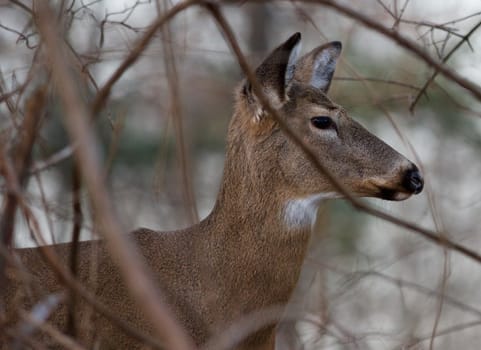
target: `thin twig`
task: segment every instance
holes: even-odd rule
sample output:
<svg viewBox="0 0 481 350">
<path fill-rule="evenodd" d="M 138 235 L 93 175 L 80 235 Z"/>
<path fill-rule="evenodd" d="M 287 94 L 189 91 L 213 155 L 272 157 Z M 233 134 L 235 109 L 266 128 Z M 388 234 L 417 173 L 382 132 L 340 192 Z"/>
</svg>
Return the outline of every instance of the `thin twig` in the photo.
<svg viewBox="0 0 481 350">
<path fill-rule="evenodd" d="M 28 14 L 33 15 L 33 11 L 26 5 L 21 2 L 22 1 L 16 0 L 11 0 L 9 1 L 22 9 L 28 13 Z"/>
<path fill-rule="evenodd" d="M 45 160 L 38 161 L 32 165 L 29 170 L 30 174 L 37 174 L 52 167 L 53 167 L 70 158 L 73 154 L 75 146 L 73 145 L 68 145 L 55 153 Z"/>
<path fill-rule="evenodd" d="M 260 310 L 256 310 L 243 316 L 242 317 L 215 334 L 202 346 L 202 350 L 225 350 L 235 348 L 251 335 L 260 330 L 261 329 L 265 329 L 269 326 L 273 326 L 279 322 L 281 318 L 285 321 L 294 321 L 303 320 L 307 322 L 311 320 L 306 318 L 304 313 L 293 311 L 295 310 L 286 311 L 285 305 L 271 305 Z"/>
<path fill-rule="evenodd" d="M 172 34 L 168 24 L 162 27 L 161 33 L 162 41 L 164 45 L 164 65 L 167 77 L 168 88 L 171 102 L 170 109 L 172 116 L 174 128 L 177 151 L 179 155 L 180 168 L 182 183 L 182 191 L 185 207 L 190 224 L 195 224 L 199 222 L 199 218 L 191 176 L 189 157 L 186 145 L 183 124 L 183 118 L 181 106 L 177 67 L 175 60 L 174 51 L 172 45 Z M 159 15 L 161 10 L 158 8 Z"/>
<path fill-rule="evenodd" d="M 83 218 L 81 198 L 80 196 L 81 186 L 81 178 L 80 171 L 77 164 L 74 163 L 72 171 L 72 201 L 73 221 L 71 245 L 70 256 L 70 270 L 74 278 L 77 278 L 78 274 L 78 258 L 79 242 Z M 76 294 L 72 292 L 69 299 L 67 325 L 67 333 L 75 338 L 76 332 L 76 309 L 77 301 Z"/>
<path fill-rule="evenodd" d="M 481 326 L 481 321 L 476 320 L 474 321 L 468 322 L 444 328 L 437 332 L 436 337 L 444 336 L 471 328 Z M 431 334 L 415 338 L 415 341 L 412 341 L 407 344 L 404 344 L 400 346 L 396 346 L 394 350 L 408 350 L 410 349 L 415 350 L 419 349 L 418 345 L 423 342 L 431 338 Z"/>
<path fill-rule="evenodd" d="M 73 350 L 88 350 L 82 346 L 71 338 L 67 336 L 61 332 L 56 328 L 49 323 L 40 321 L 36 318 L 24 312 L 20 312 L 20 317 L 25 321 L 36 327 L 45 333 L 46 333 L 60 345 L 66 349 Z"/>
<path fill-rule="evenodd" d="M 30 162 L 33 149 L 45 102 L 46 95 L 45 88 L 41 87 L 34 92 L 31 98 L 27 101 L 26 112 L 22 125 L 21 130 L 22 131 L 20 141 L 15 150 L 14 155 L 15 157 L 14 164 L 11 169 L 17 179 L 19 188 L 22 189 L 26 185 L 28 177 L 28 167 Z M 0 245 L 11 248 L 15 223 L 15 215 L 17 210 L 18 204 L 16 196 L 12 192 L 7 192 L 5 204 L 0 223 Z M 5 259 L 0 255 L 0 284 L 3 285 L 5 280 Z M 4 173 L 7 166 L 6 162 L 0 162 L 0 167 Z M 4 147 L 0 147 L 0 152 L 3 157 L 7 158 Z"/>
<path fill-rule="evenodd" d="M 358 82 L 367 81 L 377 83 L 393 85 L 407 88 L 418 91 L 420 90 L 420 88 L 416 86 L 411 84 L 393 80 L 376 78 L 366 77 L 359 77 L 361 78 L 353 77 L 335 77 L 332 79 L 339 81 L 351 81 Z"/>
<path fill-rule="evenodd" d="M 15 148 L 13 154 L 15 158 L 15 172 L 18 177 L 20 186 L 24 186 L 28 177 L 28 165 L 30 161 L 33 147 L 40 122 L 46 96 L 45 89 L 43 87 L 36 90 L 32 96 L 27 102 L 27 111 L 20 129 L 21 133 L 20 142 Z M 7 247 L 11 245 L 14 225 L 14 220 L 17 204 L 14 196 L 8 193 L 0 228 L 0 234 L 2 243 Z"/>
<path fill-rule="evenodd" d="M 307 257 L 306 262 L 318 268 L 323 268 L 345 277 L 346 283 L 342 284 L 340 289 L 347 290 L 354 288 L 355 284 L 367 277 L 371 277 L 377 278 L 395 285 L 402 289 L 405 288 L 433 298 L 441 298 L 441 294 L 435 290 L 404 278 L 396 277 L 374 270 L 360 270 L 353 272 L 336 266 L 323 263 L 315 259 Z M 481 320 L 481 310 L 451 296 L 445 294 L 444 299 L 446 303 L 463 311 L 471 314 Z M 336 297 L 340 294 L 337 292 L 333 292 L 333 297 Z"/>
<path fill-rule="evenodd" d="M 449 251 L 445 248 L 443 252 L 443 270 L 441 278 L 441 282 L 440 287 L 441 291 L 439 296 L 439 300 L 434 322 L 431 334 L 431 338 L 429 344 L 429 350 L 434 350 L 434 343 L 437 333 L 443 309 L 444 304 L 446 297 L 445 293 L 448 277 L 448 271 L 449 267 L 448 263 L 449 259 Z"/>
<path fill-rule="evenodd" d="M 64 299 L 64 295 L 61 293 L 51 294 L 40 301 L 32 308 L 30 316 L 21 310 L 20 314 L 24 321 L 22 321 L 16 326 L 18 335 L 13 343 L 12 348 L 16 350 L 23 348 L 23 339 L 28 339 L 35 333 L 39 325 L 45 322 Z"/>
<path fill-rule="evenodd" d="M 398 28 L 399 24 L 402 20 L 402 17 L 409 3 L 409 0 L 405 0 L 403 7 L 402 7 L 400 12 L 398 16 L 396 16 L 395 22 L 392 27 L 394 31 L 395 30 Z"/>
</svg>

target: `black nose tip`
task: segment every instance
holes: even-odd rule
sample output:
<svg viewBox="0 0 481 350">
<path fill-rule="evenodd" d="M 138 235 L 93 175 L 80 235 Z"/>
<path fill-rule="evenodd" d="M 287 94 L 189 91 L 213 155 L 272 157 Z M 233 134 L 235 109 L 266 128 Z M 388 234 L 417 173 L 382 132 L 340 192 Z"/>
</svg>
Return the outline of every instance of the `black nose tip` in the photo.
<svg viewBox="0 0 481 350">
<path fill-rule="evenodd" d="M 403 185 L 405 189 L 415 194 L 417 194 L 421 192 L 423 188 L 424 184 L 424 180 L 417 167 L 413 165 L 413 168 L 409 169 L 405 174 L 404 178 Z"/>
</svg>

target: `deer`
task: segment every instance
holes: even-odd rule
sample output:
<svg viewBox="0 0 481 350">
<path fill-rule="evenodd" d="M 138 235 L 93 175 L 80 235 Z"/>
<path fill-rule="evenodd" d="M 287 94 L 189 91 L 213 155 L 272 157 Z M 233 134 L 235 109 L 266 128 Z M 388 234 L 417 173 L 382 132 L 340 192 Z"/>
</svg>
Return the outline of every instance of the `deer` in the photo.
<svg viewBox="0 0 481 350">
<path fill-rule="evenodd" d="M 318 208 L 324 200 L 342 197 L 342 193 L 316 167 L 301 148 L 279 127 L 279 121 L 266 109 L 255 92 L 251 81 L 244 79 L 236 90 L 234 111 L 228 128 L 225 164 L 217 199 L 210 214 L 198 223 L 188 228 L 170 232 L 141 228 L 129 234 L 154 272 L 157 285 L 164 293 L 177 318 L 199 346 L 245 315 L 277 305 L 286 305 L 297 283 Z M 404 200 L 422 191 L 424 180 L 417 166 L 351 118 L 345 109 L 331 100 L 327 95 L 342 47 L 339 41 L 325 43 L 300 57 L 301 33 L 295 33 L 273 51 L 255 70 L 255 78 L 277 115 L 314 153 L 318 161 L 354 196 L 396 201 Z M 150 333 L 151 328 L 131 299 L 116 267 L 109 257 L 102 239 L 78 242 L 78 278 L 93 291 L 99 299 L 135 328 Z M 27 308 L 46 295 L 63 289 L 54 274 L 41 259 L 37 248 L 15 249 L 13 253 L 41 284 L 41 290 L 26 292 L 15 277 L 15 267 L 7 269 L 7 281 L 4 299 L 7 317 L 15 312 L 15 302 Z M 86 346 L 104 349 L 139 349 L 143 345 L 117 329 L 110 321 L 95 313 L 89 319 L 90 327 L 80 327 L 77 339 Z M 278 321 L 261 328 L 235 345 L 237 349 L 274 349 L 277 344 L 275 335 Z M 63 306 L 53 313 L 50 321 L 65 329 L 67 307 Z M 52 246 L 61 258 L 67 260 L 72 246 L 68 243 Z M 90 307 L 84 302 L 79 302 L 74 312 L 80 321 Z M 98 258 L 94 281 L 90 265 L 93 254 Z"/>
</svg>

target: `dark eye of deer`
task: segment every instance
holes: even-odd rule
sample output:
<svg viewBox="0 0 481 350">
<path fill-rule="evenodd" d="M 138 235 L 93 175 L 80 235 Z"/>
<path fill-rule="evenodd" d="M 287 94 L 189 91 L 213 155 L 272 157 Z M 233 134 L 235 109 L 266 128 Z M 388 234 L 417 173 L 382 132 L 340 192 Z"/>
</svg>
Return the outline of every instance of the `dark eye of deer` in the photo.
<svg viewBox="0 0 481 350">
<path fill-rule="evenodd" d="M 331 128 L 334 124 L 333 120 L 330 117 L 326 116 L 317 116 L 310 119 L 313 126 L 319 129 L 326 129 Z"/>
</svg>

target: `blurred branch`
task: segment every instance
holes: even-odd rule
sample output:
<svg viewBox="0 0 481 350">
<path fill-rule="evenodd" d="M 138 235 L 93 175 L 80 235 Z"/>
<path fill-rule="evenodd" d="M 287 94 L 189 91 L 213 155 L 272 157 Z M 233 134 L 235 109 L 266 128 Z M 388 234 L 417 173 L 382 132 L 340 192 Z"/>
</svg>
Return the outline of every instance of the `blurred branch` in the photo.
<svg viewBox="0 0 481 350">
<path fill-rule="evenodd" d="M 456 34 L 457 29 L 453 27 L 447 27 L 450 25 L 456 24 L 461 22 L 481 15 L 481 10 L 472 14 L 459 18 L 442 23 L 435 23 L 427 21 L 419 21 L 403 19 L 400 21 L 403 23 L 410 24 L 422 27 L 428 27 L 432 29 L 436 29 L 440 30 L 445 31 L 449 34 L 462 38 L 463 36 L 457 33 Z"/>
<path fill-rule="evenodd" d="M 308 258 L 308 261 L 317 266 L 325 267 L 334 272 L 344 275 L 346 279 L 353 279 L 353 282 L 358 282 L 365 277 L 375 277 L 398 286 L 401 288 L 407 288 L 427 296 L 438 298 L 442 297 L 439 292 L 419 284 L 402 278 L 393 277 L 384 273 L 373 270 L 369 270 L 352 272 L 338 269 L 332 266 L 328 266 L 324 264 L 320 264 L 312 258 Z M 462 301 L 448 295 L 444 295 L 445 302 L 461 310 L 468 312 L 477 317 L 481 320 L 481 310 L 478 309 L 470 305 L 466 304 Z M 352 283 L 348 287 L 353 288 Z"/>
<path fill-rule="evenodd" d="M 65 112 L 64 122 L 71 139 L 79 143 L 74 153 L 76 161 L 81 172 L 91 200 L 91 204 L 106 242 L 107 247 L 123 278 L 130 293 L 151 322 L 156 333 L 165 341 L 168 348 L 183 350 L 194 348 L 193 342 L 172 316 L 171 312 L 160 297 L 148 273 L 149 269 L 142 260 L 138 251 L 128 240 L 117 220 L 107 193 L 96 152 L 97 141 L 93 138 L 87 122 L 92 119 L 86 107 L 79 98 L 75 88 L 75 84 L 65 60 L 64 50 L 55 28 L 49 19 L 54 15 L 47 4 L 43 3 L 39 5 L 38 18 L 38 27 L 47 49 L 46 51 L 50 59 L 52 72 L 56 83 L 58 93 L 63 101 Z"/>
<path fill-rule="evenodd" d="M 179 155 L 180 168 L 182 181 L 182 191 L 184 199 L 184 203 L 188 218 L 191 224 L 195 224 L 199 222 L 199 217 L 192 183 L 188 153 L 185 141 L 181 105 L 177 67 L 175 61 L 175 54 L 172 45 L 172 35 L 168 24 L 162 27 L 161 33 L 164 49 L 164 65 L 167 78 L 168 88 L 171 102 L 170 109 L 172 116 L 175 133 L 176 144 Z M 160 16 L 160 10 L 158 2 L 158 11 Z"/>
<path fill-rule="evenodd" d="M 27 48 L 30 49 L 34 49 L 39 45 L 31 45 L 29 41 L 30 38 L 37 35 L 38 34 L 34 32 L 26 34 L 25 33 L 30 26 L 31 28 L 33 11 L 25 5 L 19 1 L 15 1 L 11 0 L 10 2 L 19 7 L 26 12 L 30 18 L 28 24 L 24 26 L 24 28 L 22 32 L 4 25 L 0 24 L 0 28 L 1 28 L 7 31 L 15 34 L 18 36 L 17 41 L 17 42 L 22 41 L 24 41 Z"/>
<path fill-rule="evenodd" d="M 26 103 L 26 113 L 22 124 L 20 128 L 20 139 L 14 147 L 14 152 L 11 152 L 15 158 L 11 171 L 18 180 L 18 186 L 17 191 L 22 191 L 27 182 L 28 176 L 28 166 L 30 162 L 32 153 L 46 98 L 46 94 L 45 87 L 39 87 L 32 95 Z M 18 204 L 17 198 L 13 192 L 8 191 L 5 197 L 4 208 L 0 223 L 0 245 L 9 248 L 12 244 L 15 221 L 15 216 Z M 4 281 L 5 277 L 5 259 L 0 255 L 0 283 Z M 0 163 L 1 173 L 8 179 L 5 175 L 8 171 L 8 164 L 4 161 Z M 5 149 L 6 145 L 1 145 L 0 150 L 5 161 L 8 157 Z"/>
<path fill-rule="evenodd" d="M 32 308 L 30 315 L 24 312 L 21 312 L 21 317 L 24 321 L 17 326 L 17 335 L 13 344 L 12 347 L 15 350 L 23 349 L 24 347 L 23 340 L 31 337 L 36 332 L 37 328 L 47 320 L 53 312 L 65 298 L 62 293 L 58 293 L 54 294 L 51 294 L 40 301 Z"/>
<path fill-rule="evenodd" d="M 367 81 L 377 83 L 392 85 L 403 87 L 418 91 L 420 90 L 420 88 L 414 85 L 398 81 L 391 80 L 387 79 L 383 79 L 366 77 L 355 78 L 351 77 L 335 77 L 332 79 L 339 81 L 351 81 L 358 82 Z"/>
<path fill-rule="evenodd" d="M 18 37 L 17 41 L 25 41 L 27 47 L 31 49 L 35 48 L 35 46 L 31 46 L 29 43 L 29 37 L 30 37 L 36 34 L 31 34 L 33 33 L 27 35 L 7 26 L 3 25 L 0 22 L 0 28 L 4 30 L 15 34 L 19 36 Z"/>
<path fill-rule="evenodd" d="M 474 321 L 463 323 L 453 326 L 444 328 L 437 332 L 435 336 L 436 338 L 442 336 L 465 330 L 470 328 L 477 327 L 481 326 L 481 321 L 477 320 Z M 418 345 L 422 342 L 431 339 L 432 335 L 426 335 L 421 337 L 420 337 L 415 341 L 411 342 L 406 346 L 402 346 L 402 348 L 397 348 L 397 350 L 407 350 L 412 349 L 414 350 L 419 349 Z"/>
<path fill-rule="evenodd" d="M 80 170 L 77 164 L 74 164 L 72 171 L 72 201 L 73 221 L 71 245 L 70 256 L 70 268 L 73 278 L 76 278 L 78 274 L 78 254 L 79 242 L 83 218 L 83 217 L 80 193 L 82 184 Z M 72 336 L 76 336 L 76 309 L 77 299 L 75 293 L 72 292 L 69 299 L 67 329 L 67 333 Z"/>
<path fill-rule="evenodd" d="M 150 0 L 144 1 L 138 0 L 130 6 L 125 6 L 123 10 L 118 11 L 114 12 L 106 13 L 101 21 L 98 21 L 100 31 L 99 46 L 101 48 L 103 47 L 105 38 L 105 24 L 117 24 L 131 30 L 137 33 L 145 28 L 136 28 L 126 23 L 133 13 L 137 6 L 143 4 L 150 3 Z M 117 15 L 126 15 L 120 20 L 115 21 L 108 18 Z"/>
<path fill-rule="evenodd" d="M 405 1 L 400 13 L 398 15 L 397 2 L 396 0 L 394 3 L 394 13 L 387 5 L 386 6 L 382 0 L 376 0 L 376 1 L 386 12 L 392 16 L 395 21 L 392 27 L 393 30 L 397 30 L 399 23 L 403 22 L 402 17 L 407 6 L 409 4 L 409 0 L 405 0 Z"/>
<path fill-rule="evenodd" d="M 343 343 L 342 339 L 331 332 L 318 316 L 314 314 L 306 312 L 306 310 L 298 310 L 286 309 L 286 306 L 277 304 L 266 307 L 262 309 L 251 312 L 241 317 L 231 324 L 212 335 L 202 347 L 201 350 L 221 350 L 234 349 L 246 339 L 257 331 L 266 329 L 267 327 L 272 326 L 280 321 L 290 324 L 290 326 L 295 327 L 295 323 L 299 321 L 310 324 L 316 329 L 325 331 L 338 340 L 339 343 Z M 308 347 L 304 348 L 303 346 L 298 349 L 311 349 Z M 350 339 L 355 338 L 351 336 Z M 285 349 L 283 346 L 281 349 Z"/>
<path fill-rule="evenodd" d="M 64 42 L 69 49 L 77 60 L 80 66 L 80 67 L 79 71 L 85 74 L 92 85 L 97 92 L 99 90 L 98 85 L 94 78 L 90 72 L 87 67 L 88 63 L 84 64 L 81 57 L 73 47 L 68 41 L 69 40 L 64 40 Z"/>
<path fill-rule="evenodd" d="M 21 2 L 22 1 L 16 0 L 10 0 L 11 3 L 17 6 L 31 15 L 33 15 L 33 11 L 26 5 Z"/>
<path fill-rule="evenodd" d="M 391 10 L 382 0 L 375 0 L 395 21 L 392 27 L 393 30 L 397 30 L 400 23 L 415 25 L 421 27 L 426 27 L 430 28 L 430 32 L 431 30 L 436 29 L 447 32 L 447 33 L 455 36 L 462 37 L 461 35 L 457 34 L 455 28 L 451 28 L 446 25 L 450 23 L 440 24 L 434 23 L 426 21 L 418 21 L 414 20 L 402 19 L 402 15 L 409 1 L 405 1 L 402 12 L 399 16 Z"/>
<path fill-rule="evenodd" d="M 285 305 L 273 305 L 263 309 L 254 311 L 242 317 L 232 324 L 221 330 L 215 334 L 202 346 L 202 350 L 226 350 L 235 348 L 251 335 L 260 330 L 273 325 L 278 322 L 281 318 L 284 320 L 294 321 L 300 319 L 301 313 L 289 312 L 285 311 Z"/>
<path fill-rule="evenodd" d="M 30 86 L 34 78 L 36 67 L 36 63 L 40 50 L 40 45 L 38 45 L 34 51 L 32 56 L 32 60 L 28 69 L 28 71 L 24 79 L 23 83 L 19 84 L 16 78 L 15 70 L 12 74 L 12 88 L 13 90 L 8 93 L 0 95 L 0 103 L 4 102 L 9 110 L 11 114 L 11 119 L 12 123 L 19 133 L 19 124 L 16 119 L 16 115 L 18 114 L 18 104 L 22 102 L 21 97 Z M 6 85 L 4 79 L 2 72 L 0 70 L 0 93 L 2 93 L 4 89 L 3 86 Z M 16 101 L 12 101 L 14 96 L 16 96 Z M 14 85 L 17 88 L 13 88 Z"/>
<path fill-rule="evenodd" d="M 449 272 L 448 274 L 449 266 L 448 262 L 449 258 L 449 252 L 444 248 L 443 255 L 443 271 L 441 279 L 440 287 L 440 291 L 438 299 L 438 305 L 433 326 L 429 343 L 429 350 L 434 350 L 434 343 L 437 333 L 443 309 L 444 309 L 444 304 L 446 297 L 445 293 Z"/>
<path fill-rule="evenodd" d="M 46 215 L 46 220 L 52 243 L 53 242 L 57 241 L 56 240 L 54 232 L 55 232 L 54 225 L 51 215 L 51 203 L 48 201 L 47 196 L 45 192 L 45 187 L 43 182 L 43 178 L 37 173 L 38 174 L 33 174 L 37 187 L 38 186 L 40 197 L 41 204 Z"/>
<path fill-rule="evenodd" d="M 393 24 L 393 29 L 396 29 L 399 25 L 399 24 L 402 19 L 402 17 L 410 1 L 411 0 L 405 0 L 403 7 L 401 9 L 400 13 L 396 16 L 394 26 Z"/>
<path fill-rule="evenodd" d="M 71 157 L 74 151 L 75 145 L 68 145 L 55 153 L 45 160 L 39 161 L 33 164 L 29 171 L 32 174 L 36 174 L 41 172 L 49 168 L 57 165 L 62 162 Z"/>
<path fill-rule="evenodd" d="M 21 319 L 45 333 L 49 335 L 53 339 L 60 345 L 66 349 L 73 350 L 87 350 L 85 348 L 71 338 L 67 336 L 54 327 L 48 323 L 40 320 L 32 315 L 24 312 L 20 312 Z"/>
<path fill-rule="evenodd" d="M 9 99 L 14 96 L 18 94 L 23 92 L 30 82 L 32 82 L 28 78 L 24 83 L 17 87 L 13 90 L 8 92 L 4 92 L 2 91 L 3 89 L 1 85 L 0 86 L 0 104 L 4 102 L 6 102 L 7 106 L 12 113 L 11 103 L 10 105 L 9 100 Z"/>
<path fill-rule="evenodd" d="M 474 115 L 480 118 L 481 118 L 481 112 L 475 110 L 461 103 L 448 91 L 441 85 L 434 82 L 432 83 L 436 85 L 436 88 L 440 90 L 457 108 L 461 109 L 461 110 Z"/>
<path fill-rule="evenodd" d="M 121 139 L 121 134 L 124 130 L 126 117 L 126 112 L 123 112 L 116 116 L 115 120 L 109 118 L 112 128 L 112 136 L 110 140 L 104 167 L 104 174 L 106 181 L 109 177 L 112 169 L 116 154 L 117 154 L 119 146 Z"/>
</svg>

